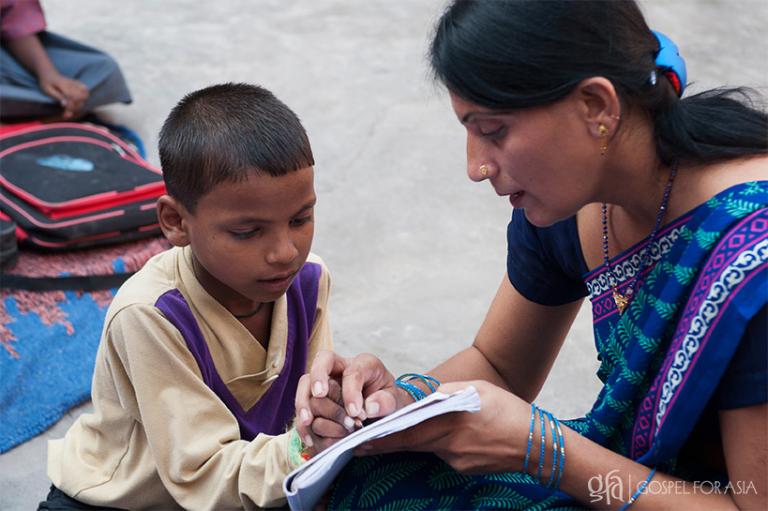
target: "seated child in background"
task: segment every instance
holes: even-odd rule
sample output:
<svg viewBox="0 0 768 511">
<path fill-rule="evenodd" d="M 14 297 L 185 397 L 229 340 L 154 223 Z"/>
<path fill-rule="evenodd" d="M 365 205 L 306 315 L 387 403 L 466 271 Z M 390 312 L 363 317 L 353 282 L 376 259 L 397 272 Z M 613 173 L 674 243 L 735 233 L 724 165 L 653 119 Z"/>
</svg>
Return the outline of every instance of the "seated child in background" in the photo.
<svg viewBox="0 0 768 511">
<path fill-rule="evenodd" d="M 70 119 L 91 111 L 97 107 L 117 102 L 130 103 L 132 99 L 120 69 L 115 60 L 104 52 L 46 30 L 46 20 L 38 0 L 0 0 L 0 38 L 2 42 L 0 49 L 0 115 L 5 120 L 17 120 L 21 118 L 60 117 L 64 119 Z"/>
<path fill-rule="evenodd" d="M 301 443 L 293 427 L 296 384 L 319 349 L 329 349 L 332 343 L 328 317 L 329 273 L 319 258 L 310 254 L 314 228 L 313 155 L 305 132 L 296 115 L 266 89 L 246 84 L 216 85 L 187 95 L 172 111 L 161 130 L 159 148 L 168 194 L 157 201 L 158 215 L 163 232 L 175 247 L 153 258 L 120 288 L 108 311 L 96 361 L 92 390 L 94 413 L 81 416 L 62 439 L 49 442 L 48 474 L 53 483 L 48 499 L 39 509 L 63 509 L 84 504 L 127 509 L 232 509 L 285 504 L 281 487 L 284 477 L 301 463 Z"/>
</svg>

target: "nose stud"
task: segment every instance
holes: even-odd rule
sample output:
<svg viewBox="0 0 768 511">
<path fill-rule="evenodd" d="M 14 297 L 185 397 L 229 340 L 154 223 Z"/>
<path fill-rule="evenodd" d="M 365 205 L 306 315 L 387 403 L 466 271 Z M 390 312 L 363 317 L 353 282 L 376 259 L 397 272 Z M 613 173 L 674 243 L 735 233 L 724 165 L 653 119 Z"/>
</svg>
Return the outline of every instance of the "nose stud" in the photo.
<svg viewBox="0 0 768 511">
<path fill-rule="evenodd" d="M 479 172 L 482 177 L 487 177 L 489 173 L 489 169 L 487 165 L 486 164 L 482 164 L 479 168 Z"/>
</svg>

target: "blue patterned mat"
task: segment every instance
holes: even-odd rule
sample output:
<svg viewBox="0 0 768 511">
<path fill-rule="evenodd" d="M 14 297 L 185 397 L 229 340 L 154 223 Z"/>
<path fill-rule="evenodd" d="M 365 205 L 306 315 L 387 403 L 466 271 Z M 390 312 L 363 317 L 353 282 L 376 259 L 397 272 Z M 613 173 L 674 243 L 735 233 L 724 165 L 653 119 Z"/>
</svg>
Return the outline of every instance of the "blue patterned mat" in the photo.
<svg viewBox="0 0 768 511">
<path fill-rule="evenodd" d="M 5 452 L 39 434 L 59 420 L 68 409 L 89 399 L 94 361 L 104 318 L 114 290 L 88 292 L 66 291 L 35 292 L 31 291 L 0 289 L 0 453 Z M 105 248 L 51 255 L 22 252 L 17 265 L 5 273 L 35 277 L 62 275 L 104 274 L 136 271 L 153 255 L 169 247 L 162 238 L 144 240 Z"/>
</svg>

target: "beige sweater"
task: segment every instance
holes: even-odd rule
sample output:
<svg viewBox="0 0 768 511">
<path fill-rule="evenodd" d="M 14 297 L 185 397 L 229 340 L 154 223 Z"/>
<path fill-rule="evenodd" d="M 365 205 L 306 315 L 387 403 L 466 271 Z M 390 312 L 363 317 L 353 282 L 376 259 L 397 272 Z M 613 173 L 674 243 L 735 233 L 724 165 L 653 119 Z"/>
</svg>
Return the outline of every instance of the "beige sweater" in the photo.
<svg viewBox="0 0 768 511">
<path fill-rule="evenodd" d="M 281 487 L 283 479 L 294 467 L 287 456 L 289 433 L 273 436 L 261 434 L 251 441 L 241 440 L 237 420 L 204 382 L 196 362 L 178 330 L 153 306 L 159 296 L 171 289 L 178 289 L 191 307 L 207 343 L 219 375 L 243 408 L 248 409 L 262 396 L 281 369 L 287 338 L 287 308 L 285 295 L 274 304 L 270 338 L 267 350 L 220 304 L 203 289 L 192 272 L 189 248 L 174 248 L 156 256 L 121 287 L 109 309 L 97 355 L 92 386 L 93 413 L 80 416 L 63 438 L 49 442 L 48 474 L 54 485 L 72 497 L 86 503 L 129 509 L 189 509 L 196 510 L 251 509 L 285 504 Z M 309 260 L 322 265 L 316 316 L 310 341 L 308 364 L 319 350 L 333 347 L 327 307 L 331 276 L 320 259 L 312 255 Z"/>
</svg>

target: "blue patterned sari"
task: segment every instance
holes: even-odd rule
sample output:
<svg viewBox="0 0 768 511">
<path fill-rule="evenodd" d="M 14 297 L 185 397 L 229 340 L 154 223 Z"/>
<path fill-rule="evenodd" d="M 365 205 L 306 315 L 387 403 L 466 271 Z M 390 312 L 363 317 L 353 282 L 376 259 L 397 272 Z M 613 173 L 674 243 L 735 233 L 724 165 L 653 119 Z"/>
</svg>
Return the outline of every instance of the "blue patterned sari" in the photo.
<svg viewBox="0 0 768 511">
<path fill-rule="evenodd" d="M 616 452 L 661 471 L 682 476 L 677 464 L 680 451 L 710 400 L 749 323 L 768 300 L 768 180 L 733 186 L 664 227 L 650 249 L 651 261 L 640 275 L 641 283 L 624 314 L 617 314 L 608 275 L 603 266 L 584 276 L 592 304 L 596 345 L 601 363 L 597 374 L 604 385 L 591 410 L 583 418 L 564 422 L 575 431 Z M 397 453 L 356 459 L 340 474 L 329 494 L 328 509 L 578 509 L 580 504 L 564 493 L 547 489 L 525 473 L 504 473 L 469 476 L 460 475 L 432 454 Z M 641 267 L 642 244 L 636 245 L 611 260 L 620 293 L 624 293 Z"/>
</svg>

